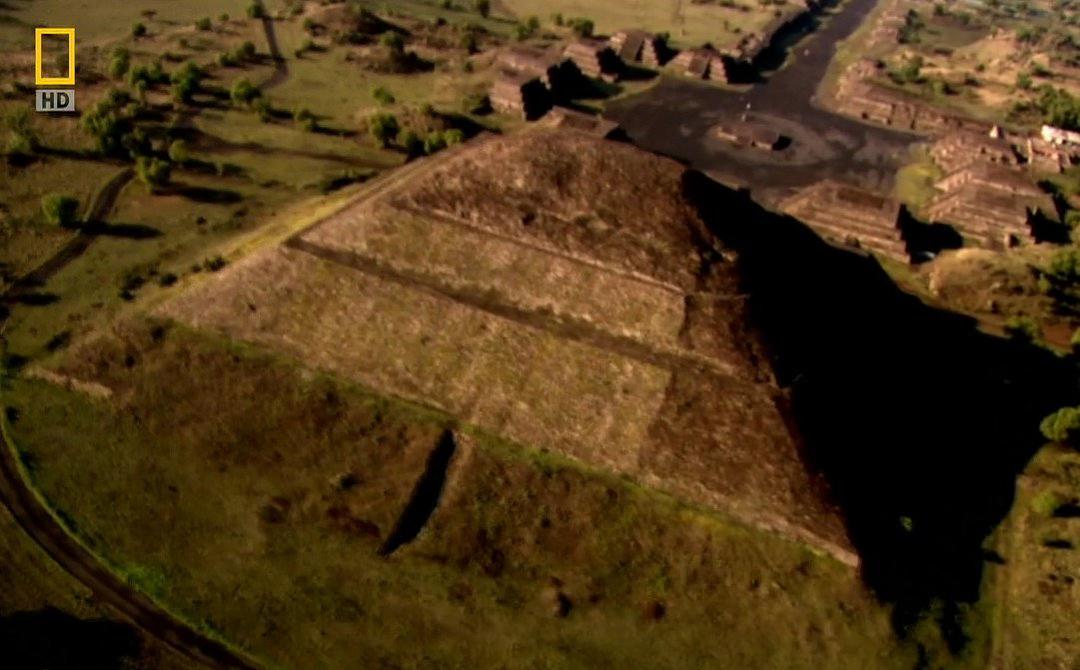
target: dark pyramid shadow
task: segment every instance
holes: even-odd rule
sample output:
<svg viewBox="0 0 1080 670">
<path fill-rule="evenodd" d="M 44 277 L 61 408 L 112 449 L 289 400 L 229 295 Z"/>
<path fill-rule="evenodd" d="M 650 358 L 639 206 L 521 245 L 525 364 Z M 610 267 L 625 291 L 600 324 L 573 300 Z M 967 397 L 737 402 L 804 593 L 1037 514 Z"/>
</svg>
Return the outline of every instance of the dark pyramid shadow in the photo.
<svg viewBox="0 0 1080 670">
<path fill-rule="evenodd" d="M 825 474 L 862 560 L 864 579 L 881 599 L 895 604 L 896 625 L 903 629 L 934 600 L 952 603 L 977 600 L 985 553 L 982 544 L 1012 506 L 1016 476 L 1043 442 L 1037 424 L 1049 412 L 1077 399 L 1077 372 L 1070 362 L 1043 349 L 981 333 L 970 318 L 932 308 L 900 290 L 872 258 L 833 247 L 795 220 L 766 211 L 744 193 L 734 192 L 691 170 L 684 179 L 685 192 L 726 248 L 735 250 L 755 326 L 762 333 L 781 384 L 789 389 L 795 426 L 804 442 L 807 464 Z"/>
<path fill-rule="evenodd" d="M 105 620 L 83 620 L 56 609 L 47 608 L 41 610 L 20 612 L 0 617 L 0 643 L 4 656 L 3 667 L 14 670 L 116 670 L 132 667 L 128 662 L 140 654 L 142 640 L 131 625 Z"/>
</svg>

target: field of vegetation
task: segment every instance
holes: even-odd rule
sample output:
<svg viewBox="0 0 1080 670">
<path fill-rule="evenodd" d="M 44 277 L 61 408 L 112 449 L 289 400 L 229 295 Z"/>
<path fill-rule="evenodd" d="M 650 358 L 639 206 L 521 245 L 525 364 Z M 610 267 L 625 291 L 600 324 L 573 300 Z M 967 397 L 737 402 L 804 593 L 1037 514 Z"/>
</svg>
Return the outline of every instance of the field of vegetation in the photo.
<svg viewBox="0 0 1080 670">
<path fill-rule="evenodd" d="M 514 120 L 484 110 L 491 58 L 481 50 L 501 43 L 509 24 L 468 12 L 438 9 L 430 18 L 370 12 L 363 3 L 218 3 L 149 3 L 136 9 L 116 3 L 106 10 L 66 9 L 59 3 L 12 3 L 1 8 L 0 36 L 14 47 L 0 56 L 0 144 L 0 276 L 7 287 L 63 248 L 65 262 L 54 268 L 15 304 L 6 330 L 15 356 L 33 359 L 153 289 L 169 288 L 190 275 L 222 267 L 230 241 L 251 234 L 276 215 L 307 202 L 314 206 L 330 192 L 349 188 L 420 154 L 436 152 L 486 127 L 513 126 Z M 32 50 L 14 49 L 36 26 L 63 17 L 78 27 L 78 116 L 43 116 L 31 114 Z M 440 16 L 455 15 L 453 25 Z"/>
<path fill-rule="evenodd" d="M 984 12 L 943 2 L 902 2 L 896 5 L 908 11 L 898 42 L 881 42 L 877 47 L 860 55 L 879 58 L 886 66 L 888 84 L 930 102 L 958 110 L 973 117 L 1020 124 L 1043 123 L 1080 128 L 1080 14 L 1073 3 L 1044 0 L 1035 2 L 1003 0 L 989 4 Z"/>
</svg>

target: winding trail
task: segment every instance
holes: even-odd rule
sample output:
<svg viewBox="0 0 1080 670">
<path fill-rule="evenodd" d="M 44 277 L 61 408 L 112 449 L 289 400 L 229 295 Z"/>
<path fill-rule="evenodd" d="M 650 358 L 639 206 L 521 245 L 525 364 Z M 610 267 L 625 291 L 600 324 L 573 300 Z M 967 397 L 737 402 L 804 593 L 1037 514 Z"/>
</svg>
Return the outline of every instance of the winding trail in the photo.
<svg viewBox="0 0 1080 670">
<path fill-rule="evenodd" d="M 87 251 L 96 236 L 92 225 L 101 222 L 112 209 L 123 188 L 134 176 L 134 169 L 127 167 L 112 176 L 98 192 L 82 218 L 82 227 L 76 235 L 35 268 L 14 282 L 4 294 L 2 302 L 8 304 L 15 302 L 34 288 L 44 285 L 50 278 Z M 0 318 L 1 328 L 6 318 Z"/>
<path fill-rule="evenodd" d="M 109 569 L 98 557 L 67 529 L 29 483 L 17 459 L 17 450 L 12 440 L 6 416 L 0 415 L 0 431 L 3 443 L 0 447 L 0 500 L 26 534 L 59 565 L 93 593 L 95 597 L 141 629 L 188 659 L 209 668 L 253 670 L 259 667 L 257 663 L 202 633 L 162 608 Z M 126 167 L 109 179 L 96 194 L 82 218 L 83 227 L 75 236 L 36 267 L 12 284 L 2 297 L 3 304 L 10 304 L 46 282 L 88 250 L 96 236 L 92 225 L 103 221 L 113 208 L 121 192 L 136 174 L 131 167 Z M 262 20 L 270 53 L 275 63 L 274 73 L 258 87 L 264 92 L 284 82 L 288 76 L 288 68 L 278 46 L 272 19 L 264 14 Z M 184 110 L 181 114 L 181 124 L 190 124 L 194 110 Z M 0 351 L 3 344 L 2 335 L 7 316 L 7 312 L 0 312 Z"/>
<path fill-rule="evenodd" d="M 250 669 L 257 667 L 218 642 L 207 637 L 169 614 L 113 573 L 88 549 L 69 533 L 29 485 L 17 461 L 7 422 L 6 417 L 0 419 L 0 427 L 4 443 L 0 449 L 0 499 L 25 532 L 55 561 L 81 583 L 91 590 L 96 597 L 146 632 L 189 659 L 211 668 Z"/>
</svg>

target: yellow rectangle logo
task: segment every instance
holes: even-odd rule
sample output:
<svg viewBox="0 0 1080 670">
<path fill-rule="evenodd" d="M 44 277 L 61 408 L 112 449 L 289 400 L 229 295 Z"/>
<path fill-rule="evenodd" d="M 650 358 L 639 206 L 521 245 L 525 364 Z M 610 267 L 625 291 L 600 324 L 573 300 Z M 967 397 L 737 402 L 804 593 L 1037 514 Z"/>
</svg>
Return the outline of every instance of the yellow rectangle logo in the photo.
<svg viewBox="0 0 1080 670">
<path fill-rule="evenodd" d="M 75 28 L 35 28 L 35 86 L 69 86 L 75 84 Z M 47 35 L 66 36 L 68 41 L 68 65 L 67 76 L 61 77 L 45 77 L 43 73 L 43 57 L 42 38 Z"/>
</svg>

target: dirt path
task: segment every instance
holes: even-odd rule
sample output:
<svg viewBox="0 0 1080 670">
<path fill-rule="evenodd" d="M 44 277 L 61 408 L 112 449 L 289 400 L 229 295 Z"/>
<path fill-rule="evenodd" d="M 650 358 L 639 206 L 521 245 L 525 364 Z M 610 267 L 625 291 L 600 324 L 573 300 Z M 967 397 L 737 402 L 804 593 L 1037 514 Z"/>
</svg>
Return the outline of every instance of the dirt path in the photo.
<svg viewBox="0 0 1080 670">
<path fill-rule="evenodd" d="M 87 224 L 100 223 L 111 210 L 124 186 L 134 177 L 134 171 L 130 168 L 125 168 L 116 174 L 98 191 L 83 217 L 83 229 L 42 263 L 12 284 L 3 297 L 3 302 L 9 304 L 17 300 L 34 288 L 42 286 L 53 276 L 84 253 L 94 240 L 96 234 L 87 231 Z"/>
<path fill-rule="evenodd" d="M 289 74 L 287 64 L 285 59 L 281 53 L 277 40 L 272 17 L 265 13 L 265 7 L 262 21 L 266 39 L 271 57 L 275 63 L 275 68 L 273 74 L 258 87 L 263 93 L 281 84 L 287 79 Z"/>
</svg>

